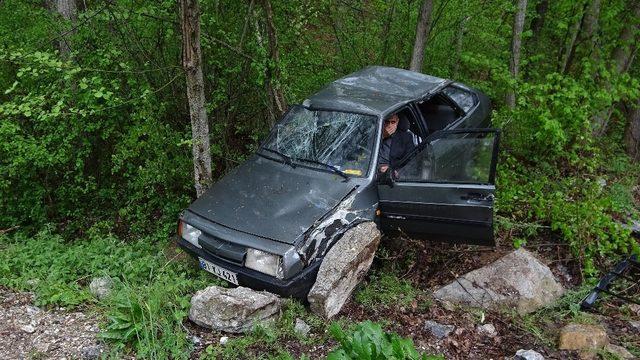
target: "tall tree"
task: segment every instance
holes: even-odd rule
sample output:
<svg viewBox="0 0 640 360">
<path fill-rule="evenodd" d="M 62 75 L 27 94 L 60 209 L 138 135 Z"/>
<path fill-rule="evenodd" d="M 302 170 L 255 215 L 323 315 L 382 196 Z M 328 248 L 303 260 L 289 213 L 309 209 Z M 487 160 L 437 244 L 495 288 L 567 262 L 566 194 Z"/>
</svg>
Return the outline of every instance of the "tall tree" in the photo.
<svg viewBox="0 0 640 360">
<path fill-rule="evenodd" d="M 261 0 L 260 3 L 264 9 L 268 42 L 269 59 L 267 64 L 265 76 L 265 84 L 269 99 L 268 107 L 270 114 L 269 121 L 271 126 L 275 125 L 276 120 L 282 116 L 286 110 L 286 99 L 281 84 L 280 57 L 278 46 L 278 42 L 277 29 L 275 25 L 273 9 L 270 0 Z M 256 35 L 259 43 L 262 47 L 264 41 L 260 32 L 260 28 L 256 18 Z"/>
<path fill-rule="evenodd" d="M 58 43 L 59 49 L 61 56 L 65 59 L 69 59 L 71 50 L 70 42 L 67 35 L 75 33 L 74 27 L 77 19 L 77 8 L 75 0 L 52 0 L 56 2 L 55 3 L 55 11 L 62 16 L 62 18 L 71 24 L 71 29 L 62 31 L 64 32 L 59 38 Z"/>
<path fill-rule="evenodd" d="M 636 107 L 627 111 L 627 126 L 624 138 L 627 152 L 631 157 L 635 161 L 640 161 L 640 99 L 638 99 L 634 105 Z"/>
<path fill-rule="evenodd" d="M 633 6 L 629 10 L 630 17 L 624 21 L 624 25 L 620 33 L 618 43 L 612 54 L 613 63 L 611 73 L 617 75 L 627 72 L 632 62 L 637 48 L 638 34 L 640 27 L 638 23 L 640 19 L 640 2 L 635 2 Z M 592 120 L 594 131 L 594 135 L 601 136 L 605 134 L 614 109 L 621 104 L 615 103 L 608 108 L 597 113 Z M 630 123 L 626 130 L 633 132 L 634 128 L 631 123 L 638 120 L 637 111 L 632 111 L 628 113 Z M 607 78 L 602 80 L 603 86 L 608 89 L 611 87 L 610 79 Z M 631 135 L 631 139 L 635 138 Z"/>
<path fill-rule="evenodd" d="M 518 0 L 517 6 L 517 10 L 514 21 L 513 30 L 511 50 L 511 59 L 509 65 L 510 72 L 513 79 L 517 81 L 519 74 L 519 65 L 521 49 L 523 27 L 524 27 L 525 16 L 527 5 L 527 0 Z M 515 89 L 511 89 L 507 92 L 506 99 L 506 104 L 511 109 L 515 109 L 516 98 Z"/>
<path fill-rule="evenodd" d="M 200 13 L 198 0 L 180 0 L 182 39 L 182 63 L 186 78 L 187 94 L 192 131 L 192 150 L 194 169 L 194 176 L 196 193 L 198 197 L 204 193 L 212 181 L 209 136 L 209 127 L 205 104 L 204 85 L 202 67 L 202 58 L 200 42 Z"/>
<path fill-rule="evenodd" d="M 424 52 L 427 38 L 430 30 L 431 20 L 431 16 L 433 8 L 433 0 L 424 0 L 421 7 L 416 27 L 415 39 L 412 56 L 409 69 L 413 71 L 421 72 L 424 59 Z"/>
</svg>

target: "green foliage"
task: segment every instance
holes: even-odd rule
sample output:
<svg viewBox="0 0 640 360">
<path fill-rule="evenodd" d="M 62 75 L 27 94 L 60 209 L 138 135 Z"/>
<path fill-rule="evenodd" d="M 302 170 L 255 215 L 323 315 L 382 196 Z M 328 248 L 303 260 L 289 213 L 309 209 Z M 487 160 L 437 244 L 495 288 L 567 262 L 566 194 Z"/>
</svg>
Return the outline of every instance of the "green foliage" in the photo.
<svg viewBox="0 0 640 360">
<path fill-rule="evenodd" d="M 421 354 L 416 350 L 412 340 L 403 338 L 394 333 L 389 334 L 383 331 L 380 325 L 369 321 L 365 321 L 355 326 L 354 330 L 350 334 L 346 334 L 337 324 L 333 324 L 329 329 L 334 338 L 339 342 L 340 346 L 329 354 L 327 359 L 332 360 L 354 359 L 365 360 L 371 360 L 394 359 L 398 360 L 405 359 L 417 360 L 420 359 L 427 360 L 445 359 L 441 356 L 437 356 Z"/>
<path fill-rule="evenodd" d="M 386 272 L 376 274 L 371 274 L 366 284 L 356 293 L 355 297 L 356 301 L 369 308 L 385 308 L 399 306 L 408 306 L 411 302 L 415 300 L 420 290 L 413 287 L 409 281 L 401 279 L 394 273 Z"/>
</svg>

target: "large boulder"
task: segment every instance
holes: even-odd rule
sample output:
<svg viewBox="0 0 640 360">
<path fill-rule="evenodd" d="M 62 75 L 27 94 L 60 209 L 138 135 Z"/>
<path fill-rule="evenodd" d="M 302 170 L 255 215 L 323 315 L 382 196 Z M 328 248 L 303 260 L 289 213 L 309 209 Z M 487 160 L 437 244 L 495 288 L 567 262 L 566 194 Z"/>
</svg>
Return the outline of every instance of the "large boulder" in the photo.
<svg viewBox="0 0 640 360">
<path fill-rule="evenodd" d="M 463 275 L 451 283 L 441 288 L 434 293 L 435 299 L 471 306 L 485 308 L 498 308 L 502 306 L 515 307 L 520 314 L 529 313 L 554 301 L 562 295 L 564 288 L 557 282 L 549 268 L 529 252 L 521 248 L 506 255 L 491 264 Z"/>
<path fill-rule="evenodd" d="M 190 320 L 201 326 L 215 330 L 233 333 L 241 333 L 249 331 L 258 323 L 266 323 L 276 320 L 281 314 L 281 303 L 280 298 L 273 294 L 266 292 L 259 292 L 243 287 L 228 289 L 215 286 L 211 286 L 197 292 L 192 298 L 189 316 Z"/>
<path fill-rule="evenodd" d="M 318 272 L 316 281 L 308 295 L 311 311 L 326 318 L 331 318 L 339 312 L 355 287 L 362 279 L 370 267 L 381 238 L 381 234 L 373 222 L 364 222 L 346 231 L 325 256 Z"/>
</svg>

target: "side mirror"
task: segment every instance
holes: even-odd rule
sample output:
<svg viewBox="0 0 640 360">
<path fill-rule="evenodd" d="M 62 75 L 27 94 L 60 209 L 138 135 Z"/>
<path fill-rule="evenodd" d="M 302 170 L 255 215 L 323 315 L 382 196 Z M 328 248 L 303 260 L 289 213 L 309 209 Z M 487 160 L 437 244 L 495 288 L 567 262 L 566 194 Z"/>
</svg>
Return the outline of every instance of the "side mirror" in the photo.
<svg viewBox="0 0 640 360">
<path fill-rule="evenodd" d="M 392 174 L 393 174 L 394 171 L 390 168 L 385 172 L 381 173 L 378 173 L 378 184 L 383 185 L 387 185 L 391 187 L 393 187 L 395 180 Z"/>
</svg>

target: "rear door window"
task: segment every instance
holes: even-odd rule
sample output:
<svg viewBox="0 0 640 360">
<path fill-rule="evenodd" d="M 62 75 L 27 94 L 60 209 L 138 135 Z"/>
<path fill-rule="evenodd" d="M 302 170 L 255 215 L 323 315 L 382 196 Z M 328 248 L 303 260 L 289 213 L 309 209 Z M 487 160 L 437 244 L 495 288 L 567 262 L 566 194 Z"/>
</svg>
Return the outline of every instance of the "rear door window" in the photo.
<svg viewBox="0 0 640 360">
<path fill-rule="evenodd" d="M 473 93 L 464 89 L 457 87 L 453 86 L 449 86 L 442 91 L 448 96 L 466 113 L 467 113 L 476 105 L 477 101 Z"/>
</svg>

